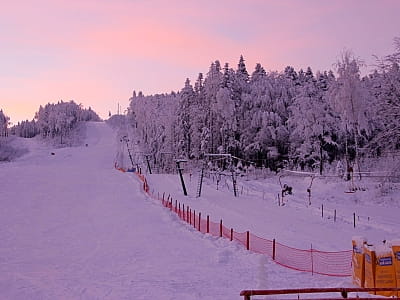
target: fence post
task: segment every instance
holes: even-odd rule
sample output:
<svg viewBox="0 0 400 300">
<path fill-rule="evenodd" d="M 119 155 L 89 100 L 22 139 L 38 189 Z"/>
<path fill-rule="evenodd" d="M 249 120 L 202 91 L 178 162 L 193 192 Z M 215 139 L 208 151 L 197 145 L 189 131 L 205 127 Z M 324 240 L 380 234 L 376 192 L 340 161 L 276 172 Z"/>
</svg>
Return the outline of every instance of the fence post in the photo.
<svg viewBox="0 0 400 300">
<path fill-rule="evenodd" d="M 177 214 L 177 199 L 175 202 L 175 211 Z"/>
<path fill-rule="evenodd" d="M 246 247 L 248 251 L 250 248 L 249 233 L 249 231 L 247 231 L 246 234 Z"/>
<path fill-rule="evenodd" d="M 194 217 L 193 221 L 193 225 L 195 229 L 196 227 L 196 212 L 194 209 L 193 214 L 193 219 Z"/>
<path fill-rule="evenodd" d="M 183 219 L 185 222 L 185 208 L 184 204 L 182 204 L 183 206 L 182 211 L 183 215 Z"/>
<path fill-rule="evenodd" d="M 180 203 L 178 203 L 178 215 L 181 219 L 181 210 Z"/>
<path fill-rule="evenodd" d="M 353 213 L 353 223 L 354 229 L 356 226 L 356 215 L 357 214 Z"/>
<path fill-rule="evenodd" d="M 189 210 L 189 223 L 191 226 L 192 222 L 191 224 L 192 218 L 192 212 L 190 208 Z"/>
<path fill-rule="evenodd" d="M 230 241 L 233 241 L 233 228 L 231 228 L 230 231 Z"/>
<path fill-rule="evenodd" d="M 324 207 L 322 203 L 322 219 L 324 216 Z"/>
<path fill-rule="evenodd" d="M 209 233 L 209 215 L 207 215 L 207 233 Z"/>
<path fill-rule="evenodd" d="M 334 211 L 334 222 L 336 222 L 336 208 Z"/>
<path fill-rule="evenodd" d="M 222 218 L 220 221 L 220 237 L 222 237 L 222 226 L 223 228 Z"/>
<path fill-rule="evenodd" d="M 187 206 L 186 220 L 186 222 L 189 222 L 189 206 Z"/>
<path fill-rule="evenodd" d="M 201 233 L 201 212 L 199 213 L 198 222 L 198 229 Z"/>
<path fill-rule="evenodd" d="M 311 270 L 312 276 L 314 272 L 313 259 L 313 248 L 311 243 L 311 252 L 310 250 L 311 256 Z"/>
<path fill-rule="evenodd" d="M 273 242 L 272 257 L 273 260 L 275 260 L 276 254 L 276 241 L 274 237 Z"/>
</svg>

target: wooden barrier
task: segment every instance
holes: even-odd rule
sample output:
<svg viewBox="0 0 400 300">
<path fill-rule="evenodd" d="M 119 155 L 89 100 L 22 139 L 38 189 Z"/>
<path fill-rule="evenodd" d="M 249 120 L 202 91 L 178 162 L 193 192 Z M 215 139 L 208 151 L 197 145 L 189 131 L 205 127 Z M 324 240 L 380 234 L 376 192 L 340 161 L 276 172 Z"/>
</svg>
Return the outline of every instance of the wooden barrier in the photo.
<svg viewBox="0 0 400 300">
<path fill-rule="evenodd" d="M 348 293 L 381 292 L 391 292 L 400 291 L 400 288 L 306 288 L 304 289 L 289 289 L 267 290 L 245 290 L 241 291 L 240 296 L 244 296 L 244 300 L 251 300 L 251 296 L 272 295 L 306 294 L 310 294 L 321 293 L 325 294 L 328 293 L 340 293 L 342 298 L 322 297 L 317 298 L 322 299 L 328 300 L 348 298 Z M 372 297 L 374 298 L 368 297 L 363 298 L 358 296 L 357 298 L 350 298 L 353 299 L 370 299 L 381 299 L 383 298 Z M 394 299 L 399 300 L 400 298 L 389 298 L 392 300 Z M 305 299 L 304 297 L 300 299 Z"/>
</svg>

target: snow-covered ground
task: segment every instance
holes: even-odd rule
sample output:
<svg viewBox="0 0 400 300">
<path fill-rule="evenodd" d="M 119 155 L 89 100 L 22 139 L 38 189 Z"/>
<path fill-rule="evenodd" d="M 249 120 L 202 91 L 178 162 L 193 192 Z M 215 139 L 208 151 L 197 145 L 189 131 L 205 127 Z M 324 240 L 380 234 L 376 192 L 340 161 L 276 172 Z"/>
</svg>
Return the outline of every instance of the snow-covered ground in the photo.
<svg viewBox="0 0 400 300">
<path fill-rule="evenodd" d="M 318 178 L 314 179 L 311 190 L 311 205 L 308 205 L 308 196 L 307 189 L 311 182 L 311 177 L 301 177 L 285 176 L 281 177 L 281 183 L 293 187 L 293 194 L 285 196 L 285 206 L 278 206 L 278 195 L 281 190 L 278 176 L 267 177 L 256 180 L 247 180 L 246 177 L 238 178 L 238 197 L 234 197 L 231 179 L 223 177 L 217 189 L 216 181 L 211 177 L 205 179 L 200 199 L 196 197 L 198 181 L 198 172 L 188 173 L 184 177 L 188 193 L 188 197 L 184 197 L 178 174 L 172 175 L 146 174 L 150 187 L 157 193 L 169 195 L 203 214 L 209 214 L 216 223 L 222 218 L 228 228 L 232 227 L 237 231 L 242 232 L 247 230 L 261 237 L 276 240 L 289 246 L 304 249 L 309 249 L 312 243 L 314 249 L 325 251 L 351 250 L 351 240 L 353 236 L 365 236 L 369 242 L 376 244 L 399 237 L 400 213 L 400 196 L 395 194 L 384 197 L 380 195 L 377 179 L 365 178 L 360 181 L 356 180 L 355 184 L 364 189 L 353 193 L 347 193 L 349 183 L 337 178 Z M 354 212 L 356 216 L 356 227 L 354 228 Z M 333 217 L 336 209 L 336 221 Z"/>
<path fill-rule="evenodd" d="M 1 193 L 0 226 L 0 299 L 243 299 L 238 295 L 242 289 L 268 288 L 333 287 L 351 286 L 351 278 L 338 278 L 293 271 L 275 264 L 267 257 L 247 251 L 237 243 L 199 233 L 159 203 L 143 194 L 140 183 L 134 174 L 117 172 L 113 167 L 117 151 L 122 148 L 113 130 L 103 123 L 88 123 L 86 146 L 58 149 L 52 149 L 33 140 L 24 141 L 30 152 L 14 162 L 0 164 L 0 189 Z M 367 185 L 367 191 L 347 195 L 345 183 L 316 179 L 312 189 L 312 205 L 308 207 L 306 190 L 310 179 L 286 177 L 280 179 L 293 187 L 294 195 L 288 196 L 286 206 L 278 206 L 275 198 L 280 188 L 277 177 L 248 181 L 239 178 L 240 197 L 234 198 L 232 191 L 228 189 L 229 181 L 217 190 L 211 178 L 207 178 L 200 198 L 196 198 L 197 174 L 185 173 L 189 197 L 182 196 L 178 175 L 146 175 L 154 192 L 166 193 L 217 221 L 221 218 L 237 231 L 249 230 L 260 237 L 275 238 L 281 243 L 294 247 L 307 248 L 312 244 L 314 248 L 327 251 L 351 249 L 351 236 L 363 235 L 376 244 L 384 239 L 399 238 L 399 200 L 372 201 L 377 191 L 373 182 Z M 353 211 L 361 218 L 354 229 L 352 223 Z M 331 217 L 333 209 L 337 209 L 337 222 Z M 321 217 L 321 204 L 324 204 L 325 218 Z"/>
</svg>

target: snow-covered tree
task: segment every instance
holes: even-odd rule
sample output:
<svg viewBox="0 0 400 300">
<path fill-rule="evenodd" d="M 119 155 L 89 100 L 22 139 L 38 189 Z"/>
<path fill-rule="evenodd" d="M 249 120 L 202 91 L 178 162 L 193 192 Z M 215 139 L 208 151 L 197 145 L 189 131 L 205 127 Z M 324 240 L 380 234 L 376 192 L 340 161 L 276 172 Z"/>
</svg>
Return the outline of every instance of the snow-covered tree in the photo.
<svg viewBox="0 0 400 300">
<path fill-rule="evenodd" d="M 290 137 L 292 154 L 295 164 L 299 164 L 303 168 L 306 166 L 311 167 L 318 163 L 320 174 L 322 174 L 324 161 L 328 159 L 327 149 L 331 148 L 336 146 L 336 139 L 337 131 L 336 124 L 338 119 L 334 114 L 325 97 L 325 93 L 327 89 L 327 74 L 317 74 L 318 79 L 314 78 L 311 69 L 308 68 L 297 97 L 295 97 L 293 105 L 291 107 L 291 116 L 289 120 L 291 134 Z"/>
<path fill-rule="evenodd" d="M 9 118 L 3 111 L 3 110 L 0 109 L 0 137 L 6 137 L 8 136 L 8 132 Z"/>
<path fill-rule="evenodd" d="M 180 93 L 177 115 L 178 129 L 177 127 L 178 135 L 178 145 L 179 149 L 178 150 L 180 154 L 190 158 L 191 154 L 193 145 L 192 144 L 192 139 L 194 127 L 193 124 L 193 120 L 195 116 L 195 111 L 194 107 L 195 105 L 194 101 L 195 93 L 189 79 L 187 77 L 184 87 Z"/>
<path fill-rule="evenodd" d="M 348 143 L 348 138 L 352 138 L 354 142 L 355 159 L 358 160 L 359 139 L 363 131 L 369 131 L 368 121 L 366 117 L 366 113 L 368 94 L 365 89 L 363 89 L 360 77 L 360 67 L 362 63 L 353 56 L 350 52 L 346 51 L 343 54 L 340 60 L 336 63 L 338 76 L 337 80 L 330 89 L 329 96 L 330 102 L 334 110 L 339 114 L 341 122 L 342 128 L 345 134 L 345 147 L 347 164 L 349 164 Z"/>
</svg>

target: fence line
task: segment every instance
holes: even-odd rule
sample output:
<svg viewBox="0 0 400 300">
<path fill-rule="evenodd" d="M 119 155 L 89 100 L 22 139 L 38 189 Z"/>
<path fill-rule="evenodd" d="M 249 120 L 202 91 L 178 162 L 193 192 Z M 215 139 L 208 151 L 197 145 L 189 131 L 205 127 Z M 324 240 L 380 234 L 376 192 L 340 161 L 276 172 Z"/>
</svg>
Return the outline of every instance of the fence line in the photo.
<svg viewBox="0 0 400 300">
<path fill-rule="evenodd" d="M 315 249 L 310 249 L 304 250 L 291 247 L 276 242 L 275 239 L 271 240 L 259 237 L 249 232 L 237 232 L 230 228 L 224 226 L 222 220 L 218 223 L 211 221 L 208 215 L 203 215 L 199 212 L 196 212 L 189 207 L 184 205 L 164 194 L 160 195 L 151 192 L 144 174 L 135 173 L 143 185 L 143 191 L 150 197 L 161 202 L 162 205 L 175 213 L 179 218 L 192 226 L 202 233 L 214 236 L 226 238 L 239 243 L 249 250 L 253 252 L 270 256 L 274 262 L 280 265 L 294 270 L 330 276 L 345 277 L 352 275 L 352 250 L 339 251 L 333 252 L 320 251 Z M 114 167 L 118 170 L 124 172 L 126 171 L 122 168 Z"/>
</svg>

